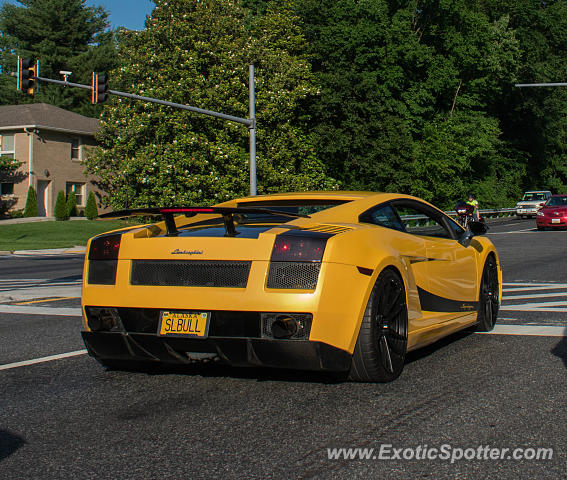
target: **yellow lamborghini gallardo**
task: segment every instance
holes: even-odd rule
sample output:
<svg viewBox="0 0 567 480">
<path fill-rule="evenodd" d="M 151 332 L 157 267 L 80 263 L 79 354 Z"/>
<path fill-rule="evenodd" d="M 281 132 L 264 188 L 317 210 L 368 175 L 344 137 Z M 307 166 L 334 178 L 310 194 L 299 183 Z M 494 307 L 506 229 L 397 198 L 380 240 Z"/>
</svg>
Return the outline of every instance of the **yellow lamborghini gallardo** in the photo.
<svg viewBox="0 0 567 480">
<path fill-rule="evenodd" d="M 360 192 L 305 192 L 240 198 L 211 207 L 151 208 L 113 212 L 106 217 L 159 216 L 159 222 L 100 235 L 89 241 L 83 274 L 83 338 L 89 353 L 107 367 L 120 368 L 165 363 L 186 364 L 207 359 L 240 366 L 262 366 L 343 372 L 358 381 L 391 381 L 401 374 L 407 352 L 424 346 L 454 332 L 472 326 L 484 331 L 492 329 L 499 309 L 502 277 L 497 251 L 489 239 L 479 236 L 486 232 L 486 225 L 473 221 L 466 230 L 434 206 L 418 198 L 396 194 Z"/>
</svg>

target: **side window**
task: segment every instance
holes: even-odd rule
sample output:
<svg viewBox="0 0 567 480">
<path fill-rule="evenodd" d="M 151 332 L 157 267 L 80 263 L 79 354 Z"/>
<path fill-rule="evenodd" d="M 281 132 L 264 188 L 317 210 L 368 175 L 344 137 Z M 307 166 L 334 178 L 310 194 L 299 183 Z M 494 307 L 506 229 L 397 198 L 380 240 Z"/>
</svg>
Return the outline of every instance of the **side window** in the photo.
<svg viewBox="0 0 567 480">
<path fill-rule="evenodd" d="M 400 203 L 396 203 L 394 206 L 397 212 L 400 217 L 406 232 L 416 235 L 442 238 L 453 239 L 452 232 L 449 231 L 440 218 L 424 206 L 423 210 L 417 205 Z"/>
<path fill-rule="evenodd" d="M 81 160 L 81 140 L 78 138 L 72 138 L 71 141 L 71 159 L 74 160 Z"/>
<path fill-rule="evenodd" d="M 403 226 L 401 222 L 393 208 L 389 205 L 383 205 L 365 214 L 361 219 L 362 222 L 370 223 L 388 228 L 397 230 L 402 231 L 404 230 Z"/>
<path fill-rule="evenodd" d="M 463 235 L 464 230 L 457 222 L 450 218 L 446 219 L 449 229 L 452 230 L 453 234 L 454 234 L 453 238 L 459 238 Z"/>
</svg>

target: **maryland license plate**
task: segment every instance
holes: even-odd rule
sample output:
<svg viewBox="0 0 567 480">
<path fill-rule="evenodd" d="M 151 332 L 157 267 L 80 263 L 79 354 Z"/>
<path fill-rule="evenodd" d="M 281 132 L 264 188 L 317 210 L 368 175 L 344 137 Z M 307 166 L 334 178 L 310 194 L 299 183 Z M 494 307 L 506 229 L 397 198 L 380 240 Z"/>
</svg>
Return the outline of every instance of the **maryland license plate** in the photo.
<svg viewBox="0 0 567 480">
<path fill-rule="evenodd" d="M 208 335 L 210 312 L 179 311 L 160 311 L 159 335 L 166 336 L 184 336 L 206 338 Z"/>
<path fill-rule="evenodd" d="M 551 222 L 554 224 L 560 223 L 560 219 L 554 219 L 556 218 L 552 219 L 551 218 Z"/>
</svg>

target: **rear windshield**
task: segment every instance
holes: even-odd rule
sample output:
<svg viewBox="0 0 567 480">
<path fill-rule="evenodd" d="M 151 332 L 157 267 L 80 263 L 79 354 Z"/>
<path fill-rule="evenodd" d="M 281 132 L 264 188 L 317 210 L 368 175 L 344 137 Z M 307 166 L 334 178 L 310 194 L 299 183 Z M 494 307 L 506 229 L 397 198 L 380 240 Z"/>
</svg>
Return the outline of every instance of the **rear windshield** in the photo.
<svg viewBox="0 0 567 480">
<path fill-rule="evenodd" d="M 289 201 L 291 200 L 281 201 L 275 200 L 267 201 L 247 202 L 242 202 L 237 205 L 239 207 L 257 208 L 303 215 L 309 215 L 349 202 L 349 200 L 330 200 L 320 201 L 316 200 L 304 201 Z M 297 217 L 284 216 L 259 213 L 239 213 L 234 214 L 234 223 L 238 225 L 253 224 L 257 225 L 268 224 L 283 224 L 295 220 Z M 189 224 L 186 228 L 191 228 L 217 224 L 222 223 L 222 215 L 218 217 Z"/>
<path fill-rule="evenodd" d="M 552 197 L 547 201 L 546 206 L 567 206 L 567 197 Z"/>
<path fill-rule="evenodd" d="M 310 215 L 348 202 L 348 200 L 301 200 L 297 201 L 283 200 L 265 200 L 267 201 L 247 202 L 240 202 L 237 207 L 261 208 L 303 215 Z M 257 214 L 246 214 L 246 217 L 250 219 L 263 217 L 264 218 L 268 217 L 274 219 L 274 216 L 268 216 Z M 277 217 L 283 222 L 291 221 L 294 218 L 286 217 Z"/>
<path fill-rule="evenodd" d="M 534 201 L 545 200 L 545 198 L 546 198 L 544 193 L 525 193 L 523 197 L 522 201 Z"/>
</svg>

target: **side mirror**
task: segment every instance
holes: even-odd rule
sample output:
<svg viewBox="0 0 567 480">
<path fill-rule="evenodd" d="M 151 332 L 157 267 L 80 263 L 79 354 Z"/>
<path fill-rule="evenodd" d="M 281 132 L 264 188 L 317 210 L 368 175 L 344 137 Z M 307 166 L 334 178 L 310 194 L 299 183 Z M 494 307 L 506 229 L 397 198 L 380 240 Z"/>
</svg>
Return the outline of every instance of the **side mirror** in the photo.
<svg viewBox="0 0 567 480">
<path fill-rule="evenodd" d="M 467 228 L 458 241 L 461 245 L 465 247 L 465 248 L 469 246 L 471 241 L 474 236 L 481 235 L 485 234 L 488 230 L 488 228 L 486 224 L 482 222 L 474 221 L 470 221 Z"/>
<path fill-rule="evenodd" d="M 481 235 L 485 234 L 488 230 L 488 226 L 483 222 L 475 221 L 471 221 L 468 225 L 469 228 L 475 236 L 477 235 Z"/>
</svg>

